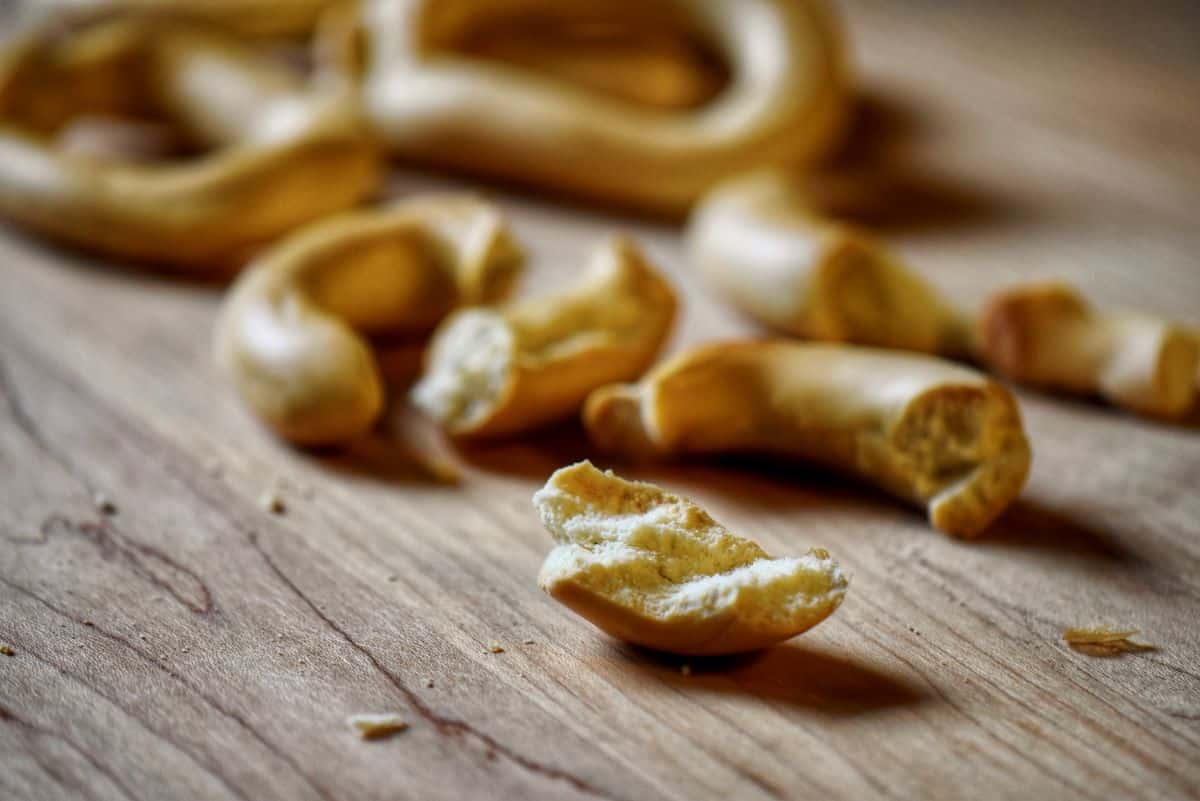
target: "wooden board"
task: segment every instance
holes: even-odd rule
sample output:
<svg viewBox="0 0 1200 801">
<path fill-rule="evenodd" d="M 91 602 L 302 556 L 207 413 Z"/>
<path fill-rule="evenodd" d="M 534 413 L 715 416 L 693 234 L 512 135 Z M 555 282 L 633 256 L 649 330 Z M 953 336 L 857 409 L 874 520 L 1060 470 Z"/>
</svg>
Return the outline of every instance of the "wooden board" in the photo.
<svg viewBox="0 0 1200 801">
<path fill-rule="evenodd" d="M 751 658 L 683 663 L 616 645 L 540 594 L 534 578 L 549 544 L 528 499 L 552 469 L 590 453 L 575 429 L 455 454 L 398 410 L 382 438 L 337 457 L 296 453 L 267 436 L 238 404 L 212 366 L 209 340 L 220 288 L 113 269 L 3 229 L 0 242 L 0 639 L 16 652 L 0 659 L 0 799 L 190 799 L 739 798 L 1196 798 L 1200 778 L 1200 430 L 1138 421 L 1097 405 L 1020 393 L 1036 461 L 1025 496 L 980 543 L 953 542 L 881 495 L 801 469 L 711 462 L 627 471 L 692 496 L 730 526 L 782 554 L 821 544 L 838 556 L 854 577 L 843 609 L 811 634 Z M 1036 4 L 899 4 L 855 1 L 847 15 L 870 104 L 853 171 L 887 200 L 869 217 L 924 273 L 964 303 L 1017 279 L 1056 275 L 1082 284 L 1099 303 L 1133 305 L 1200 324 L 1200 17 L 1194 4 Z M 754 330 L 701 290 L 682 261 L 677 227 L 626 219 L 531 195 L 497 194 L 534 256 L 525 291 L 547 291 L 571 280 L 590 241 L 614 229 L 635 233 L 684 288 L 688 310 L 672 347 Z M 1158 651 L 1100 660 L 1066 649 L 1061 629 L 1090 623 L 1136 628 Z M 360 742 L 343 722 L 353 712 L 403 713 L 411 730 L 382 742 Z M 423 461 L 432 449 L 460 467 L 458 486 L 433 481 Z M 394 192 L 463 183 L 398 173 Z M 269 490 L 285 499 L 286 515 L 270 515 L 258 501 Z M 93 504 L 96 492 L 118 507 L 107 517 Z"/>
</svg>

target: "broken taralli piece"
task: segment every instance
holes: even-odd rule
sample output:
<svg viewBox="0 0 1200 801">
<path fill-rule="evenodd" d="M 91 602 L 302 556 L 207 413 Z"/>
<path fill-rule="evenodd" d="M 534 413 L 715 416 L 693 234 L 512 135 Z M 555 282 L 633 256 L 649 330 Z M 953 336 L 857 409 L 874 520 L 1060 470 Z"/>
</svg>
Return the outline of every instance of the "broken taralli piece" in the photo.
<svg viewBox="0 0 1200 801">
<path fill-rule="evenodd" d="M 968 322 L 928 285 L 906 267 L 878 241 L 857 228 L 820 217 L 806 207 L 796 186 L 780 171 L 760 171 L 728 180 L 706 195 L 693 212 L 686 235 L 690 257 L 708 282 L 735 306 L 769 327 L 808 339 L 959 356 L 968 352 Z"/>
<path fill-rule="evenodd" d="M 1001 385 L 974 371 L 931 357 L 850 346 L 783 342 L 737 342 L 707 346 L 683 354 L 656 367 L 639 384 L 606 386 L 591 394 L 584 409 L 584 423 L 593 442 L 610 451 L 647 458 L 731 452 L 772 454 L 816 463 L 865 480 L 926 509 L 933 527 L 963 538 L 978 534 L 1015 499 L 1026 479 L 1031 457 L 1015 400 Z"/>
<path fill-rule="evenodd" d="M 1074 394 L 1099 395 L 1113 404 L 1142 415 L 1170 419 L 1187 415 L 1195 402 L 1200 361 L 1200 338 L 1185 326 L 1138 314 L 1100 312 L 1091 307 L 1075 290 L 1061 283 L 1044 283 L 1015 288 L 995 295 L 985 306 L 979 322 L 979 358 L 992 369 L 1021 383 Z"/>
<path fill-rule="evenodd" d="M 596 250 L 581 284 L 567 293 L 524 301 L 505 309 L 468 309 L 453 314 L 436 331 L 428 353 L 426 371 L 412 391 L 414 402 L 453 435 L 463 438 L 509 435 L 563 419 L 577 412 L 590 391 L 612 381 L 633 380 L 650 366 L 670 331 L 677 306 L 672 288 L 645 260 L 633 241 L 614 237 Z"/>
<path fill-rule="evenodd" d="M 385 333 L 415 334 L 429 331 L 454 307 L 495 301 L 508 292 L 522 257 L 497 209 L 473 197 L 436 195 L 377 210 L 352 212 L 317 223 L 288 238 L 261 256 L 230 290 L 217 328 L 217 357 L 246 404 L 279 435 L 299 444 L 324 444 L 349 439 L 369 429 L 382 409 L 383 385 L 366 335 Z"/>
<path fill-rule="evenodd" d="M 837 609 L 847 589 L 847 578 L 826 551 L 817 548 L 800 557 L 771 558 L 755 543 L 732 534 L 694 504 L 650 484 L 624 480 L 585 461 L 557 470 L 533 499 L 540 518 L 557 542 L 540 569 L 539 584 L 544 591 L 613 637 L 645 647 L 687 655 L 719 655 L 759 649 L 790 638 L 817 625 Z"/>
</svg>

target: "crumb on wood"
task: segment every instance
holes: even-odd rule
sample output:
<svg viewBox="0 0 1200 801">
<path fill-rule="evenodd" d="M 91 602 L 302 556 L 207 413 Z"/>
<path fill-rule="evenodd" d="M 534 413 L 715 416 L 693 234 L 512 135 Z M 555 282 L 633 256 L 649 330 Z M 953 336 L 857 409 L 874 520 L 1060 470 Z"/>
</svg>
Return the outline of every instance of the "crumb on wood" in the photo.
<svg viewBox="0 0 1200 801">
<path fill-rule="evenodd" d="M 408 728 L 408 724 L 399 714 L 391 713 L 358 714 L 350 716 L 347 720 L 350 726 L 356 730 L 363 739 L 380 739 L 403 731 Z"/>
<path fill-rule="evenodd" d="M 387 576 L 387 582 L 393 582 L 398 581 L 399 575 L 394 573 Z"/>
<path fill-rule="evenodd" d="M 535 640 L 531 639 L 525 639 L 522 644 L 529 645 L 533 645 L 535 644 Z"/>
<path fill-rule="evenodd" d="M 8 656 L 10 657 L 15 656 L 15 650 L 9 645 L 0 643 L 0 655 Z"/>
<path fill-rule="evenodd" d="M 434 679 L 430 678 L 426 680 L 425 686 L 428 688 L 432 688 L 436 685 Z"/>
<path fill-rule="evenodd" d="M 497 643 L 491 643 L 489 646 L 490 653 L 495 654 L 503 653 L 505 651 L 504 647 Z"/>
<path fill-rule="evenodd" d="M 112 516 L 116 514 L 118 510 L 116 505 L 107 495 L 98 491 L 93 494 L 93 503 L 96 509 L 102 514 L 108 516 Z"/>
<path fill-rule="evenodd" d="M 259 499 L 259 505 L 265 510 L 273 514 L 280 515 L 284 514 L 286 510 L 286 506 L 279 494 L 273 491 L 267 491 L 262 494 Z"/>
<path fill-rule="evenodd" d="M 1095 627 L 1066 628 L 1063 632 L 1063 640 L 1074 650 L 1092 656 L 1114 656 L 1126 653 L 1137 653 L 1155 650 L 1155 646 L 1129 639 L 1138 634 L 1137 630 L 1117 630 L 1101 626 Z"/>
</svg>

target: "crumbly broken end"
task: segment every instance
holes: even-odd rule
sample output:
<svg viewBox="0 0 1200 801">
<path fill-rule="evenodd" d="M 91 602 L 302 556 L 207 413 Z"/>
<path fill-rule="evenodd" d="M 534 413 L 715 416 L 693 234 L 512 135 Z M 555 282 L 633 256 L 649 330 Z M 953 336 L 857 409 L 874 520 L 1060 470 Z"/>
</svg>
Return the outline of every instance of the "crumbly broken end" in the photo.
<svg viewBox="0 0 1200 801">
<path fill-rule="evenodd" d="M 648 459 L 658 454 L 660 450 L 655 436 L 648 430 L 643 408 L 643 388 L 637 384 L 612 384 L 595 389 L 586 400 L 583 412 L 583 419 L 590 438 L 600 449 L 634 459 Z"/>
<path fill-rule="evenodd" d="M 350 716 L 347 720 L 348 724 L 358 732 L 363 739 L 380 739 L 403 731 L 408 728 L 408 724 L 400 714 L 390 713 L 365 713 Z"/>
<path fill-rule="evenodd" d="M 640 644 L 693 653 L 721 653 L 725 641 L 731 650 L 746 650 L 788 638 L 820 622 L 840 604 L 848 581 L 826 551 L 814 550 L 801 557 L 771 558 L 756 544 L 732 534 L 692 503 L 648 484 L 626 481 L 583 462 L 557 471 L 533 499 L 540 516 L 559 544 L 547 557 L 539 579 L 544 589 L 559 599 L 580 591 L 614 605 L 624 614 L 661 624 L 696 628 L 698 641 L 688 642 L 687 630 L 673 634 L 668 646 L 650 636 Z M 714 620 L 728 621 L 716 633 L 700 634 Z"/>
<path fill-rule="evenodd" d="M 1116 630 L 1101 626 L 1089 628 L 1068 628 L 1063 631 L 1063 639 L 1072 649 L 1093 656 L 1113 656 L 1126 653 L 1137 653 L 1157 650 L 1154 645 L 1136 642 L 1129 639 L 1138 634 L 1138 630 Z"/>
<path fill-rule="evenodd" d="M 1004 389 L 995 384 L 984 387 L 938 388 L 916 400 L 893 436 L 900 466 L 908 474 L 916 497 L 925 501 L 933 527 L 953 535 L 967 537 L 978 535 L 1011 503 L 1024 485 L 1032 458 L 1015 403 Z"/>
<path fill-rule="evenodd" d="M 495 312 L 473 309 L 457 313 L 436 336 L 431 348 L 427 370 L 412 390 L 412 399 L 417 406 L 452 432 L 468 431 L 485 421 L 499 405 L 510 383 L 514 344 L 512 333 L 503 318 Z"/>
</svg>

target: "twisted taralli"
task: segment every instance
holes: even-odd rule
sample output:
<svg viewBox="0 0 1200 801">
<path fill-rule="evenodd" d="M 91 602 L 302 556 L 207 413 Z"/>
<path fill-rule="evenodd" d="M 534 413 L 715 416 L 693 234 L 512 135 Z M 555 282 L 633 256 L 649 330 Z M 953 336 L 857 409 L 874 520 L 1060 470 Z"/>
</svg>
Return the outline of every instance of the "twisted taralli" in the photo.
<svg viewBox="0 0 1200 801">
<path fill-rule="evenodd" d="M 1112 404 L 1143 415 L 1171 419 L 1185 415 L 1194 407 L 1200 375 L 1200 336 L 1187 326 L 1139 314 L 1101 311 L 1090 306 L 1075 290 L 1063 284 L 1047 283 L 1014 288 L 997 294 L 988 301 L 979 319 L 978 357 L 994 370 L 1018 382 L 1041 388 L 1082 395 L 1099 395 Z"/>
<path fill-rule="evenodd" d="M 252 249 L 297 226 L 354 205 L 375 188 L 381 171 L 377 150 L 357 115 L 356 100 L 345 84 L 308 88 L 293 72 L 259 55 L 245 42 L 219 30 L 139 16 L 121 16 L 114 19 L 58 21 L 15 38 L 0 55 L 0 214 L 44 235 L 110 256 L 179 267 L 227 267 L 239 263 Z M 165 135 L 183 148 L 209 151 L 181 161 L 135 163 L 106 154 L 78 152 L 67 146 L 73 122 L 83 119 L 145 119 L 148 115 L 163 119 Z"/>
<path fill-rule="evenodd" d="M 969 322 L 869 234 L 854 227 L 824 219 L 808 209 L 797 186 L 779 171 L 758 171 L 728 180 L 705 196 L 692 213 L 685 239 L 691 260 L 710 285 L 740 309 L 769 327 L 808 339 L 959 356 L 968 352 Z"/>
<path fill-rule="evenodd" d="M 806 461 L 861 478 L 926 509 L 933 527 L 964 538 L 978 534 L 1014 500 L 1025 482 L 1031 458 L 1016 402 L 1003 387 L 972 370 L 933 358 L 844 345 L 773 342 L 741 342 L 706 346 L 683 354 L 656 367 L 637 384 L 603 387 L 588 397 L 583 418 L 591 440 L 603 449 L 642 458 L 735 452 L 769 454 Z"/>
<path fill-rule="evenodd" d="M 758 544 L 734 535 L 691 502 L 646 483 L 626 481 L 585 461 L 557 470 L 533 499 L 539 517 L 557 541 L 539 571 L 539 586 L 551 596 L 614 637 L 643 646 L 688 655 L 730 654 L 761 648 L 786 640 L 820 623 L 839 607 L 849 582 L 830 554 L 818 548 L 798 557 L 770 558 Z"/>
<path fill-rule="evenodd" d="M 671 330 L 676 308 L 674 291 L 646 261 L 630 239 L 612 238 L 597 249 L 579 286 L 566 293 L 522 301 L 506 309 L 464 309 L 448 318 L 435 333 L 427 355 L 426 371 L 411 393 L 416 404 L 457 437 L 485 437 L 514 434 L 575 415 L 590 391 L 609 382 L 633 380 L 650 366 Z"/>
<path fill-rule="evenodd" d="M 384 386 L 365 335 L 385 333 L 419 333 L 428 331 L 455 306 L 495 301 L 507 292 L 520 265 L 520 253 L 494 207 L 468 196 L 432 196 L 382 209 L 347 213 L 315 224 L 286 238 L 255 261 L 230 290 L 217 328 L 217 359 L 254 413 L 281 436 L 299 444 L 323 444 L 347 440 L 368 430 L 381 412 Z"/>
<path fill-rule="evenodd" d="M 366 0 L 362 24 L 367 38 L 364 97 L 368 116 L 392 149 L 407 157 L 643 209 L 679 213 L 720 180 L 763 165 L 803 166 L 820 157 L 840 132 L 849 94 L 838 38 L 824 5 L 817 0 L 675 0 L 668 8 L 637 0 L 612 0 L 603 4 L 558 0 Z M 543 72 L 491 63 L 471 54 L 466 46 L 481 30 L 542 24 L 552 30 L 588 23 L 642 31 L 669 30 L 683 33 L 701 50 L 714 51 L 728 66 L 730 77 L 723 89 L 696 107 L 673 109 L 644 104 Z"/>
</svg>

